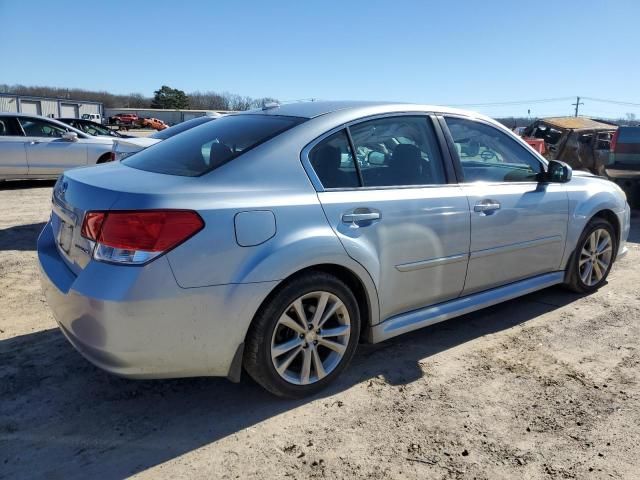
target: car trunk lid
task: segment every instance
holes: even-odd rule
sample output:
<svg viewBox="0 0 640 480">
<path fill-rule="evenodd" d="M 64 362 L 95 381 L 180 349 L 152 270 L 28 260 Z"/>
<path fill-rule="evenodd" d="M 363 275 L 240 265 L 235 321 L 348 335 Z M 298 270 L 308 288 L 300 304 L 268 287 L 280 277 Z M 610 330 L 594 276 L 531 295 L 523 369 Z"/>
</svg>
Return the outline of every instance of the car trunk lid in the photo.
<svg viewBox="0 0 640 480">
<path fill-rule="evenodd" d="M 79 274 L 90 261 L 94 244 L 82 236 L 81 229 L 85 214 L 89 211 L 107 211 L 113 208 L 127 209 L 126 205 L 134 205 L 130 200 L 135 197 L 135 204 L 143 208 L 154 208 L 159 192 L 166 194 L 176 190 L 184 182 L 184 178 L 152 173 L 127 167 L 117 162 L 92 167 L 69 170 L 60 177 L 54 188 L 52 199 L 51 225 L 58 250 L 67 265 L 74 274 Z"/>
</svg>

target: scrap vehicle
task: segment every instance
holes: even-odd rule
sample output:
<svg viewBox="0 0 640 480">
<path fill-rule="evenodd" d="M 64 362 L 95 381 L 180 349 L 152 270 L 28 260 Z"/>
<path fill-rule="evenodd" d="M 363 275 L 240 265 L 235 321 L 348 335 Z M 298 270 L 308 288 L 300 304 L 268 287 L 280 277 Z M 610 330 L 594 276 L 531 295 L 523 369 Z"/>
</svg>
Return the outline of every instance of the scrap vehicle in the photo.
<svg viewBox="0 0 640 480">
<path fill-rule="evenodd" d="M 574 169 L 587 171 L 606 178 L 618 184 L 625 192 L 631 204 L 635 206 L 640 202 L 640 127 L 619 127 L 615 124 L 586 117 L 558 117 L 540 119 L 531 124 L 523 133 L 524 140 L 543 139 L 545 143 L 544 151 L 540 152 L 549 160 L 559 160 L 567 163 Z"/>
<path fill-rule="evenodd" d="M 604 165 L 608 164 L 611 140 L 618 127 L 614 124 L 585 117 L 555 117 L 553 118 L 543 118 L 535 121 L 524 131 L 523 136 L 525 140 L 528 138 L 543 139 L 545 143 L 544 156 L 550 160 L 558 160 L 568 163 L 573 169 L 588 171 L 597 175 L 606 176 Z"/>
<path fill-rule="evenodd" d="M 137 114 L 127 113 L 119 113 L 108 118 L 108 125 L 118 126 L 118 128 L 128 130 L 129 128 L 136 127 L 140 119 Z"/>
<path fill-rule="evenodd" d="M 168 128 L 168 125 L 163 121 L 156 118 L 151 117 L 147 118 L 141 118 L 137 123 L 143 128 L 150 128 L 159 131 Z"/>
</svg>

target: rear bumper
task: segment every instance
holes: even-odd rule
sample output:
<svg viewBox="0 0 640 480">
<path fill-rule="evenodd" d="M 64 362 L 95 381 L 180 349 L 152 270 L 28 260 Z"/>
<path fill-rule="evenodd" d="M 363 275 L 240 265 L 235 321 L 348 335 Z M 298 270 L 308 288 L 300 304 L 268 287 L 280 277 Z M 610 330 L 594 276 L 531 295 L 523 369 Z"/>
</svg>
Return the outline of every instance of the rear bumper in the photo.
<svg viewBox="0 0 640 480">
<path fill-rule="evenodd" d="M 226 285 L 184 289 L 178 286 L 165 256 L 142 267 L 112 265 L 91 261 L 77 277 L 70 271 L 57 251 L 51 227 L 48 223 L 38 239 L 38 254 L 43 289 L 48 303 L 63 334 L 82 355 L 98 367 L 117 375 L 133 378 L 166 378 L 200 376 L 228 376 L 236 350 L 242 342 L 255 312 L 277 282 Z"/>
</svg>

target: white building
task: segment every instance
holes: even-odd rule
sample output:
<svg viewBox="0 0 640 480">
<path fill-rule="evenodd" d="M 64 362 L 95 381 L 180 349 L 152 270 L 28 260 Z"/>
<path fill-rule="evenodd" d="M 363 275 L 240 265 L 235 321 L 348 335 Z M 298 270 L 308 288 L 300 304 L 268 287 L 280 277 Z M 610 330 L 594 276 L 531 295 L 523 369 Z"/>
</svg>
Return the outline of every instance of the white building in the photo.
<svg viewBox="0 0 640 480">
<path fill-rule="evenodd" d="M 62 118 L 79 118 L 86 113 L 95 113 L 103 115 L 103 104 L 98 102 L 88 101 L 82 101 L 58 98 L 21 95 L 0 93 L 0 112 L 16 112 L 40 115 L 47 117 Z"/>
</svg>

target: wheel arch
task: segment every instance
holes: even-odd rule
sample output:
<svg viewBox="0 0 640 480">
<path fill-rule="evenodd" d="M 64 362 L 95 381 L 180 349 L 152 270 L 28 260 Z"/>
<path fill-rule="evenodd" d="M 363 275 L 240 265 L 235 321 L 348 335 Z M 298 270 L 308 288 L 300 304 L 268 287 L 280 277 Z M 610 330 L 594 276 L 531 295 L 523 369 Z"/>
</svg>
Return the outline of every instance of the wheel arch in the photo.
<svg viewBox="0 0 640 480">
<path fill-rule="evenodd" d="M 101 164 L 109 162 L 112 160 L 112 156 L 111 151 L 110 151 L 101 155 L 96 162 L 96 164 Z"/>
<path fill-rule="evenodd" d="M 337 263 L 319 263 L 304 267 L 292 273 L 278 283 L 264 299 L 254 314 L 248 330 L 249 330 L 258 314 L 265 306 L 285 285 L 299 277 L 313 271 L 326 273 L 334 276 L 342 281 L 348 286 L 355 296 L 360 311 L 361 323 L 361 340 L 366 340 L 368 337 L 368 332 L 371 326 L 379 322 L 379 318 L 378 297 L 373 282 L 366 272 L 360 272 L 356 273 L 354 269 Z"/>
</svg>

